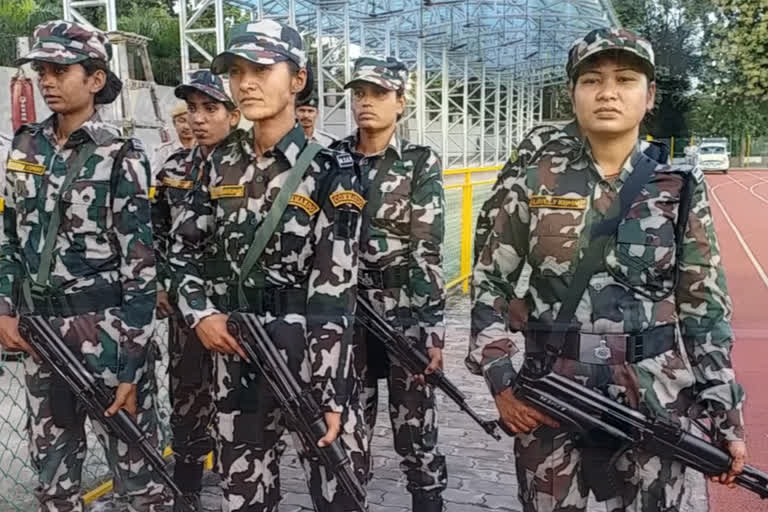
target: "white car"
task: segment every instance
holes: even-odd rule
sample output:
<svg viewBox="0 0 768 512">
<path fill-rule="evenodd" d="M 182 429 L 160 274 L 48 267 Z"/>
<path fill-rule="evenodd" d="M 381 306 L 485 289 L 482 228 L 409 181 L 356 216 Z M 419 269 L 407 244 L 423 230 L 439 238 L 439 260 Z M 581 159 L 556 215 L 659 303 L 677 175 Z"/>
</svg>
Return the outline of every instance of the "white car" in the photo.
<svg viewBox="0 0 768 512">
<path fill-rule="evenodd" d="M 730 164 L 728 149 L 726 143 L 718 143 L 704 142 L 699 146 L 697 154 L 699 167 L 704 171 L 722 171 L 724 174 L 728 172 Z"/>
</svg>

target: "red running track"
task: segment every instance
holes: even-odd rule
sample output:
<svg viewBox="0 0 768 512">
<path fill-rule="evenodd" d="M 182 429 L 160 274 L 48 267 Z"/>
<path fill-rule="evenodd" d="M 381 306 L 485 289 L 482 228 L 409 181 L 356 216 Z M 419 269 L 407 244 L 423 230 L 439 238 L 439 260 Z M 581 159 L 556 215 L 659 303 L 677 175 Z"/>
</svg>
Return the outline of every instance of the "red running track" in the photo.
<svg viewBox="0 0 768 512">
<path fill-rule="evenodd" d="M 733 327 L 736 339 L 733 351 L 733 359 L 737 378 L 746 389 L 747 399 L 745 410 L 749 463 L 768 473 L 768 222 L 768 170 L 733 172 L 727 175 L 707 175 L 706 179 L 710 187 L 710 199 L 727 278 L 734 305 Z M 711 512 L 768 512 L 768 500 L 761 500 L 755 495 L 739 488 L 732 490 L 718 484 L 709 483 Z"/>
</svg>

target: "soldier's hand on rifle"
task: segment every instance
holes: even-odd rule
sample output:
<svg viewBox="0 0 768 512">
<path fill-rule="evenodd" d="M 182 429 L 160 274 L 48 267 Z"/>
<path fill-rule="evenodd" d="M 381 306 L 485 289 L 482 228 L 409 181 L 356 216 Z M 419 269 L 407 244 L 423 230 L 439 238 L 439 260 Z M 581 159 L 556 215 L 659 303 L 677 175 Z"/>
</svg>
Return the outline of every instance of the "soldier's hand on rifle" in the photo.
<svg viewBox="0 0 768 512">
<path fill-rule="evenodd" d="M 31 355 L 38 362 L 40 362 L 39 357 L 32 348 L 21 336 L 18 330 L 19 318 L 6 315 L 0 316 L 0 342 L 5 349 L 11 352 L 23 351 Z"/>
<path fill-rule="evenodd" d="M 229 332 L 227 326 L 228 315 L 224 314 L 214 314 L 205 318 L 199 322 L 195 329 L 196 333 L 206 349 L 225 354 L 237 354 L 244 359 L 246 359 L 246 355 L 235 338 Z"/>
<path fill-rule="evenodd" d="M 323 447 L 330 446 L 336 439 L 340 433 L 341 429 L 341 413 L 329 412 L 323 414 L 327 428 L 326 434 L 317 443 L 318 447 Z"/>
<path fill-rule="evenodd" d="M 426 381 L 425 375 L 433 374 L 437 370 L 443 370 L 443 360 L 442 349 L 434 347 L 428 349 L 428 355 L 430 359 L 430 363 L 427 367 L 422 375 L 418 375 L 414 376 L 415 380 L 421 384 L 424 385 Z"/>
<path fill-rule="evenodd" d="M 137 413 L 137 385 L 130 383 L 120 383 L 117 388 L 115 395 L 115 399 L 111 406 L 105 411 L 104 415 L 110 417 L 118 413 L 120 409 L 125 409 L 131 416 L 135 418 Z"/>
<path fill-rule="evenodd" d="M 739 440 L 735 440 L 726 442 L 726 448 L 730 454 L 732 459 L 731 465 L 728 472 L 710 477 L 712 482 L 724 484 L 731 488 L 736 488 L 735 480 L 738 475 L 743 471 L 747 456 L 746 442 Z"/>
<path fill-rule="evenodd" d="M 534 408 L 529 406 L 515 396 L 511 388 L 508 388 L 495 396 L 496 405 L 501 419 L 511 431 L 518 433 L 522 432 L 525 433 L 529 432 L 542 424 L 555 428 L 559 428 L 559 423 L 547 415 Z"/>
<path fill-rule="evenodd" d="M 174 309 L 170 302 L 168 292 L 163 290 L 157 292 L 156 306 L 157 310 L 157 318 L 162 319 L 168 317 L 174 313 Z"/>
</svg>

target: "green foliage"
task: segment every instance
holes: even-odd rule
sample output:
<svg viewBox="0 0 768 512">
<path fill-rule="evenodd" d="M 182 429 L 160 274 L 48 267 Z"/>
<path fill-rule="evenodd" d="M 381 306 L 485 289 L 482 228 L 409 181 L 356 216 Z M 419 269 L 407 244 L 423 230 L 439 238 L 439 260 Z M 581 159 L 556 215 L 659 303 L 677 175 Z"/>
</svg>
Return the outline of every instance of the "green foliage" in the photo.
<svg viewBox="0 0 768 512">
<path fill-rule="evenodd" d="M 147 8 L 134 7 L 124 15 L 119 16 L 118 25 L 121 31 L 136 33 L 151 39 L 148 49 L 155 81 L 160 84 L 174 86 L 179 84 L 181 80 L 180 47 L 180 39 L 178 18 L 170 16 L 164 6 L 156 6 Z"/>
<path fill-rule="evenodd" d="M 55 4 L 48 0 L 44 0 L 38 3 L 34 0 L 0 0 L 0 66 L 12 66 L 16 58 L 16 37 L 31 36 L 36 25 L 50 19 L 61 17 L 61 3 Z"/>
</svg>

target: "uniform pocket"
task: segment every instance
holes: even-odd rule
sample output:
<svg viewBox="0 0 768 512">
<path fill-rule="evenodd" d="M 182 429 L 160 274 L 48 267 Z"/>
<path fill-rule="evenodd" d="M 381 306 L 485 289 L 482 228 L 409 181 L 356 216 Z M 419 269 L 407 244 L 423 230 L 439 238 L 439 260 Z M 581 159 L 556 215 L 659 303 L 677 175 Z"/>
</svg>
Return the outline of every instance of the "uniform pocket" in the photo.
<svg viewBox="0 0 768 512">
<path fill-rule="evenodd" d="M 111 222 L 109 194 L 110 185 L 108 181 L 83 181 L 74 182 L 70 188 L 61 195 L 60 202 L 62 230 L 73 235 L 84 235 L 95 236 L 111 227 Z"/>
<path fill-rule="evenodd" d="M 657 226 L 650 228 L 652 218 L 647 220 L 649 226 L 643 226 L 641 220 L 631 220 L 623 222 L 619 227 L 613 247 L 609 246 L 606 261 L 607 267 L 618 280 L 639 291 L 661 297 L 673 287 L 675 260 L 674 225 L 665 218 L 660 218 Z"/>
<path fill-rule="evenodd" d="M 411 212 L 411 203 L 410 194 L 395 191 L 390 192 L 382 192 L 372 223 L 374 226 L 396 235 L 405 236 L 410 236 Z"/>
</svg>

